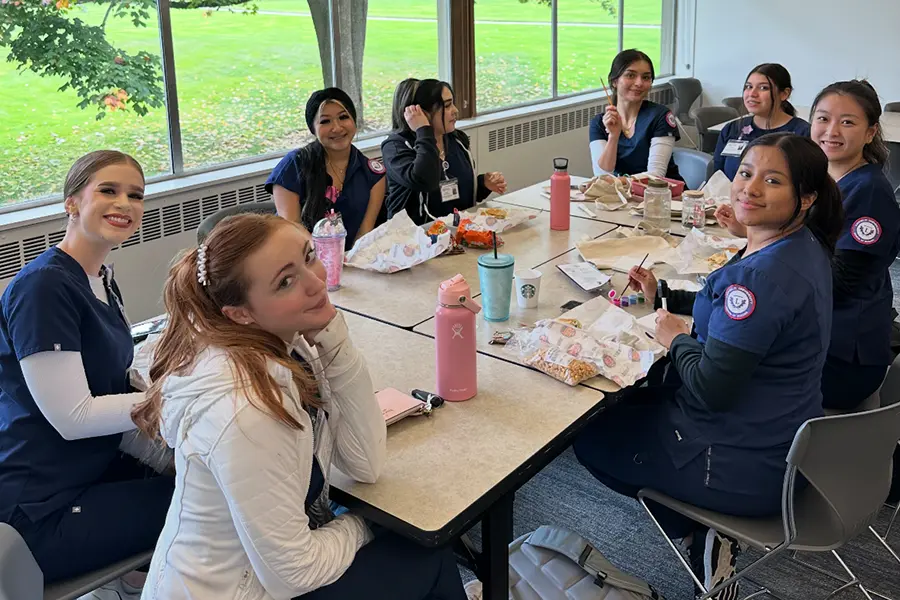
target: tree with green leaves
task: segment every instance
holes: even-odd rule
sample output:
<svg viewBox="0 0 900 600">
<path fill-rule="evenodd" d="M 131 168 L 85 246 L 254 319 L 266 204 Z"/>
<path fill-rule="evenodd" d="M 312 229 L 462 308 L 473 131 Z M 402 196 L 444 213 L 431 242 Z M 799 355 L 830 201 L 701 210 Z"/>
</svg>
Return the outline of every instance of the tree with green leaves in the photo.
<svg viewBox="0 0 900 600">
<path fill-rule="evenodd" d="M 110 19 L 129 19 L 135 27 L 146 27 L 153 14 L 157 12 L 156 0 L 84 0 L 107 8 L 100 25 L 88 24 L 71 12 L 78 0 L 0 0 L 0 48 L 8 48 L 8 60 L 41 76 L 57 76 L 65 80 L 59 91 L 73 90 L 80 99 L 78 106 L 83 109 L 96 107 L 98 120 L 109 111 L 129 110 L 141 116 L 165 104 L 160 56 L 146 52 L 130 53 L 108 41 L 105 28 Z M 346 90 L 357 104 L 361 116 L 362 64 L 368 0 L 334 0 L 346 20 L 343 30 L 352 51 L 337 54 Z M 321 51 L 325 83 L 331 83 L 329 4 L 327 0 L 308 0 Z M 254 14 L 258 8 L 251 0 L 174 0 L 169 5 L 176 9 L 216 9 L 240 6 L 241 13 Z"/>
</svg>

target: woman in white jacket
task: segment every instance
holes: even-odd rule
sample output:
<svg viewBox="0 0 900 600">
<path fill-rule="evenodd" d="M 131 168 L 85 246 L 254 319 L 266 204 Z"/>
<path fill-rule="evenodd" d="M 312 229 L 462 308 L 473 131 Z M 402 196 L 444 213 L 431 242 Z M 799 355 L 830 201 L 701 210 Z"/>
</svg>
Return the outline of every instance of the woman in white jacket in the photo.
<svg viewBox="0 0 900 600">
<path fill-rule="evenodd" d="M 310 235 L 300 226 L 272 215 L 244 215 L 225 220 L 215 227 L 202 246 L 187 252 L 172 266 L 163 294 L 170 321 L 155 350 L 147 401 L 135 410 L 135 421 L 145 432 L 160 433 L 176 451 L 176 488 L 142 596 L 143 600 L 285 600 L 296 597 L 305 599 L 465 600 L 465 595 L 451 551 L 428 551 L 392 534 L 374 536 L 361 517 L 349 514 L 333 516 L 328 497 L 328 474 L 332 464 L 357 480 L 374 483 L 385 461 L 385 427 L 365 362 L 350 341 L 344 319 L 328 300 L 323 266 L 317 259 Z"/>
</svg>

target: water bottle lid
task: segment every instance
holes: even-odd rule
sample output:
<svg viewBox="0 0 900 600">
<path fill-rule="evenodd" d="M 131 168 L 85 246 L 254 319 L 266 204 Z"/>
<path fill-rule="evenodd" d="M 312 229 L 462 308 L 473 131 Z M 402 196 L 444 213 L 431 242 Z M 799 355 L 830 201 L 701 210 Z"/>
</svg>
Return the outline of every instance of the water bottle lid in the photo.
<svg viewBox="0 0 900 600">
<path fill-rule="evenodd" d="M 439 287 L 438 299 L 441 304 L 448 305 L 462 305 L 460 298 L 471 298 L 471 291 L 470 287 L 465 279 L 460 273 L 453 277 L 442 282 Z"/>
<path fill-rule="evenodd" d="M 554 169 L 558 171 L 563 171 L 567 170 L 569 161 L 568 158 L 558 157 L 553 159 Z"/>
</svg>

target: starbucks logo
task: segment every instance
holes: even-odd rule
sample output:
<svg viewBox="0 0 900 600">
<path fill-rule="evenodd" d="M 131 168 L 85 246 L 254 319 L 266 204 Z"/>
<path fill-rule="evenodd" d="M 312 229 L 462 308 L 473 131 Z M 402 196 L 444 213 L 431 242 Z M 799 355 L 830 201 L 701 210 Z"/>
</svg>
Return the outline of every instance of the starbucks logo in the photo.
<svg viewBox="0 0 900 600">
<path fill-rule="evenodd" d="M 531 284 L 524 284 L 521 288 L 521 293 L 524 299 L 529 299 L 535 297 L 536 290 L 535 286 Z"/>
</svg>

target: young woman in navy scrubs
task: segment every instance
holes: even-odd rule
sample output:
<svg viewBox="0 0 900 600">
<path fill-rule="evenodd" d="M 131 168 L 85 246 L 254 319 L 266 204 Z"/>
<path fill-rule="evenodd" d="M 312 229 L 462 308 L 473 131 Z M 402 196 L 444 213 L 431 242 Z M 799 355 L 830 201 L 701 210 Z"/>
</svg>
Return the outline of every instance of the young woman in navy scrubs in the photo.
<svg viewBox="0 0 900 600">
<path fill-rule="evenodd" d="M 823 375 L 822 388 L 825 408 L 849 409 L 856 407 L 878 389 L 893 358 L 890 346 L 893 292 L 889 268 L 900 250 L 900 211 L 891 185 L 883 171 L 889 153 L 882 137 L 880 119 L 882 110 L 876 91 L 866 81 L 841 81 L 828 86 L 818 96 L 813 104 L 811 137 L 828 156 L 830 173 L 841 189 L 845 214 L 844 226 L 833 260 L 834 308 L 831 344 Z"/>
<path fill-rule="evenodd" d="M 96 151 L 78 159 L 67 175 L 63 194 L 69 221 L 63 241 L 40 255 L 17 274 L 0 299 L 0 519 L 16 528 L 28 544 L 48 582 L 74 577 L 152 548 L 162 528 L 175 483 L 170 476 L 148 476 L 148 469 L 120 453 L 123 432 L 136 428 L 129 413 L 145 397 L 129 384 L 129 370 L 133 357 L 133 344 L 119 289 L 104 262 L 112 248 L 129 238 L 139 228 L 143 212 L 144 177 L 136 160 L 116 151 Z"/>
<path fill-rule="evenodd" d="M 273 195 L 278 214 L 285 219 L 302 223 L 309 231 L 331 208 L 341 213 L 347 233 L 345 248 L 349 250 L 358 238 L 372 230 L 378 224 L 385 193 L 385 170 L 381 161 L 368 159 L 352 143 L 357 130 L 355 107 L 347 94 L 338 88 L 329 88 L 312 93 L 305 110 L 307 124 L 316 139 L 304 147 L 290 152 L 277 165 L 266 182 L 266 189 Z"/>
<path fill-rule="evenodd" d="M 787 132 L 808 137 L 810 129 L 809 123 L 795 116 L 796 112 L 789 100 L 792 90 L 792 84 L 790 75 L 786 68 L 777 63 L 765 63 L 754 68 L 746 78 L 743 93 L 743 101 L 749 115 L 728 123 L 720 134 L 714 154 L 714 163 L 716 170 L 722 170 L 728 178 L 733 180 L 739 166 L 742 153 L 749 142 L 765 134 Z"/>
<path fill-rule="evenodd" d="M 647 100 L 655 78 L 655 73 L 652 61 L 646 54 L 638 50 L 630 49 L 619 53 L 613 61 L 608 78 L 612 94 L 613 105 L 607 106 L 604 113 L 596 115 L 590 123 L 590 148 L 594 175 L 610 174 L 631 175 L 646 172 L 656 176 L 682 180 L 672 156 L 675 144 L 680 137 L 674 115 L 666 107 Z"/>
<path fill-rule="evenodd" d="M 503 194 L 506 190 L 506 182 L 502 174 L 496 172 L 479 175 L 469 147 L 469 137 L 455 128 L 458 114 L 450 84 L 433 79 L 418 80 L 408 79 L 399 84 L 394 96 L 392 118 L 394 130 L 381 145 L 389 183 L 386 203 L 389 218 L 405 209 L 415 224 L 421 224 L 452 213 L 455 208 L 461 211 L 471 208 L 488 197 L 492 192 Z"/>
<path fill-rule="evenodd" d="M 732 203 L 738 220 L 748 228 L 748 247 L 709 277 L 699 293 L 670 292 L 667 311 L 657 310 L 656 340 L 668 348 L 671 363 L 663 385 L 635 389 L 633 396 L 600 418 L 574 442 L 575 454 L 594 476 L 613 490 L 632 497 L 645 486 L 697 506 L 737 516 L 767 516 L 779 513 L 786 455 L 797 430 L 804 421 L 822 415 L 821 377 L 831 334 L 832 286 L 830 258 L 842 226 L 841 194 L 828 173 L 828 160 L 810 139 L 788 134 L 773 134 L 756 139 L 745 149 L 732 190 Z M 654 511 L 670 538 L 684 538 L 697 576 L 709 589 L 733 575 L 738 544 L 730 538 L 656 506 Z M 657 280 L 649 270 L 634 267 L 629 276 L 658 309 Z M 685 322 L 671 312 L 693 314 L 693 336 Z M 729 586 L 715 597 L 737 598 L 736 587 Z"/>
</svg>

